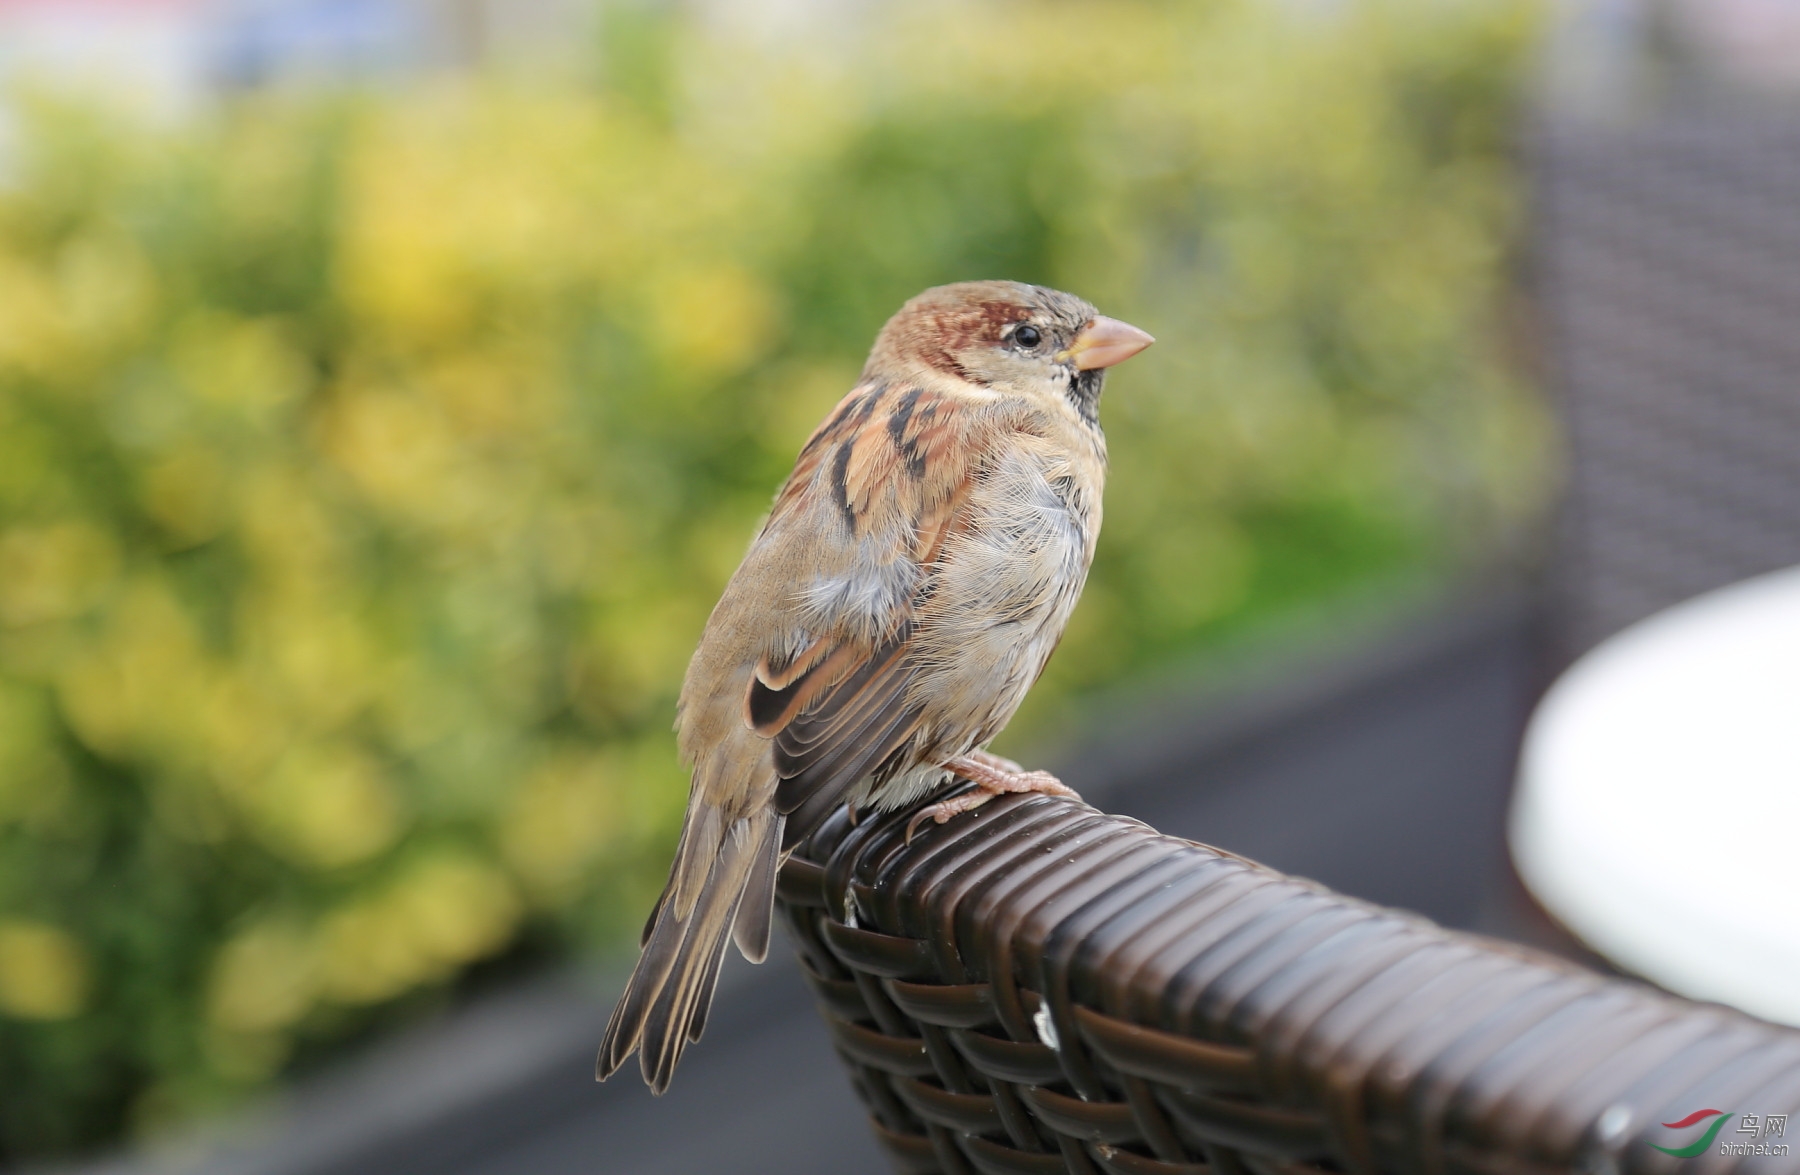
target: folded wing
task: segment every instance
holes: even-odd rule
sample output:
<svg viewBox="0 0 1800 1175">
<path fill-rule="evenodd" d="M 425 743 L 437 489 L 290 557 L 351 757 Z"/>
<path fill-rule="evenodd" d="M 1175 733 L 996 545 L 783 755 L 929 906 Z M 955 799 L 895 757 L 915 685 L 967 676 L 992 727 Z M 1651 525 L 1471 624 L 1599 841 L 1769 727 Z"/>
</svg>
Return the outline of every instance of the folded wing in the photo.
<svg viewBox="0 0 1800 1175">
<path fill-rule="evenodd" d="M 809 440 L 760 535 L 712 617 L 682 693 L 682 746 L 695 762 L 694 783 L 670 881 L 646 925 L 642 955 L 608 1027 L 596 1070 L 603 1080 L 638 1049 L 645 1079 L 657 1093 L 666 1088 L 683 1049 L 703 1029 L 728 935 L 753 962 L 766 955 L 778 865 L 864 777 L 909 767 L 923 718 L 912 687 L 919 668 L 915 636 L 934 589 L 934 574 L 944 539 L 956 529 L 981 463 L 968 407 L 940 391 L 872 384 L 855 389 Z"/>
</svg>

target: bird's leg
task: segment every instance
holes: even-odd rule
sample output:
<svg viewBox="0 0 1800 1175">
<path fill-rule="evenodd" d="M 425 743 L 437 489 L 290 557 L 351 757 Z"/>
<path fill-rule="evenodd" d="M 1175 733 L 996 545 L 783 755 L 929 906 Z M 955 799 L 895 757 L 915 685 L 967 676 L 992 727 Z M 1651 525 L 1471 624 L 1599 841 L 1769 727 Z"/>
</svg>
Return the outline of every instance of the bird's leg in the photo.
<svg viewBox="0 0 1800 1175">
<path fill-rule="evenodd" d="M 942 825 L 956 814 L 975 809 L 1001 794 L 1033 792 L 1078 799 L 1078 794 L 1046 771 L 1024 771 L 1017 763 L 981 750 L 975 750 L 945 762 L 944 768 L 975 783 L 976 789 L 924 807 L 911 818 L 904 837 L 909 844 L 918 826 L 928 818 Z"/>
<path fill-rule="evenodd" d="M 962 759 L 982 764 L 993 769 L 1015 775 L 1027 774 L 1026 770 L 1017 762 L 983 749 L 975 748 L 966 753 Z"/>
</svg>

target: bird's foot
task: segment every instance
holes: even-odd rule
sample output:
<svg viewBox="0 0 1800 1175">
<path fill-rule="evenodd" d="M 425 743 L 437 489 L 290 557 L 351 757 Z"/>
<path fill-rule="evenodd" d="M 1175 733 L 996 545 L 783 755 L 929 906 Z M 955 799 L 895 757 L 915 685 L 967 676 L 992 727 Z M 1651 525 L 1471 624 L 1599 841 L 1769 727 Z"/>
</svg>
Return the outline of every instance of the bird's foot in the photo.
<svg viewBox="0 0 1800 1175">
<path fill-rule="evenodd" d="M 1076 792 L 1045 771 L 1025 771 L 1016 763 L 985 751 L 976 750 L 945 762 L 945 768 L 975 783 L 976 789 L 926 806 L 916 813 L 908 823 L 904 839 L 909 843 L 919 826 L 928 819 L 942 825 L 955 815 L 978 808 L 999 795 L 1030 792 L 1079 799 Z"/>
</svg>

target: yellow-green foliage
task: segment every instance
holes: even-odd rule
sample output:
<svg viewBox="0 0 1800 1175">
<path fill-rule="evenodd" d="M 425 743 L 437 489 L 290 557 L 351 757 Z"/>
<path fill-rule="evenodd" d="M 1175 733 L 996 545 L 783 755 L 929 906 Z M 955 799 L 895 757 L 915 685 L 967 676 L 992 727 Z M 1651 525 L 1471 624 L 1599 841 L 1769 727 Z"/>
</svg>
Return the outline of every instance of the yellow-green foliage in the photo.
<svg viewBox="0 0 1800 1175">
<path fill-rule="evenodd" d="M 852 382 L 873 331 L 906 296 L 939 281 L 1004 275 L 1073 289 L 1163 340 L 1115 376 L 1104 411 L 1115 464 L 1099 561 L 1074 629 L 1023 721 L 1045 723 L 1081 691 L 1174 656 L 1241 622 L 1480 547 L 1530 505 L 1532 416 L 1493 362 L 1491 335 L 1513 204 L 1510 102 L 1528 14 L 1496 4 L 1093 3 L 918 8 L 808 58 L 655 21 L 615 21 L 602 85 L 444 84 L 357 99 L 250 98 L 173 133 L 40 109 L 0 186 L 0 1089 L 0 1154 L 48 1153 L 182 1113 L 280 1072 L 294 1052 L 362 1031 L 509 945 L 620 944 L 655 890 L 685 789 L 668 730 L 679 673 L 706 614 L 809 427 Z"/>
</svg>

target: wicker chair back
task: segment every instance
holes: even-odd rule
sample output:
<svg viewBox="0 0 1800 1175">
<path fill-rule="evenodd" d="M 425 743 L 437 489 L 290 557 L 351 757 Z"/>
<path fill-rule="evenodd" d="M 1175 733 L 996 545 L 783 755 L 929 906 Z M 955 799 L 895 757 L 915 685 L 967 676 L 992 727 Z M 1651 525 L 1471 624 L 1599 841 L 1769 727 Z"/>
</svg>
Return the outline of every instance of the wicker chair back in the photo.
<svg viewBox="0 0 1800 1175">
<path fill-rule="evenodd" d="M 1725 1134 L 1697 1160 L 1670 1158 L 1699 1131 L 1662 1127 L 1699 1109 L 1784 1115 L 1800 1101 L 1800 1035 L 1716 1006 L 1697 1005 L 1506 944 L 1442 930 L 1420 918 L 1349 899 L 1213 848 L 1175 839 L 1071 801 L 1012 796 L 904 842 L 904 817 L 870 817 L 854 828 L 841 811 L 789 863 L 779 882 L 782 907 L 834 1040 L 885 1149 L 901 1172 L 1145 1175 L 1344 1172 L 1470 1173 L 1642 1172 L 1800 1169 L 1715 1153 Z"/>
</svg>

